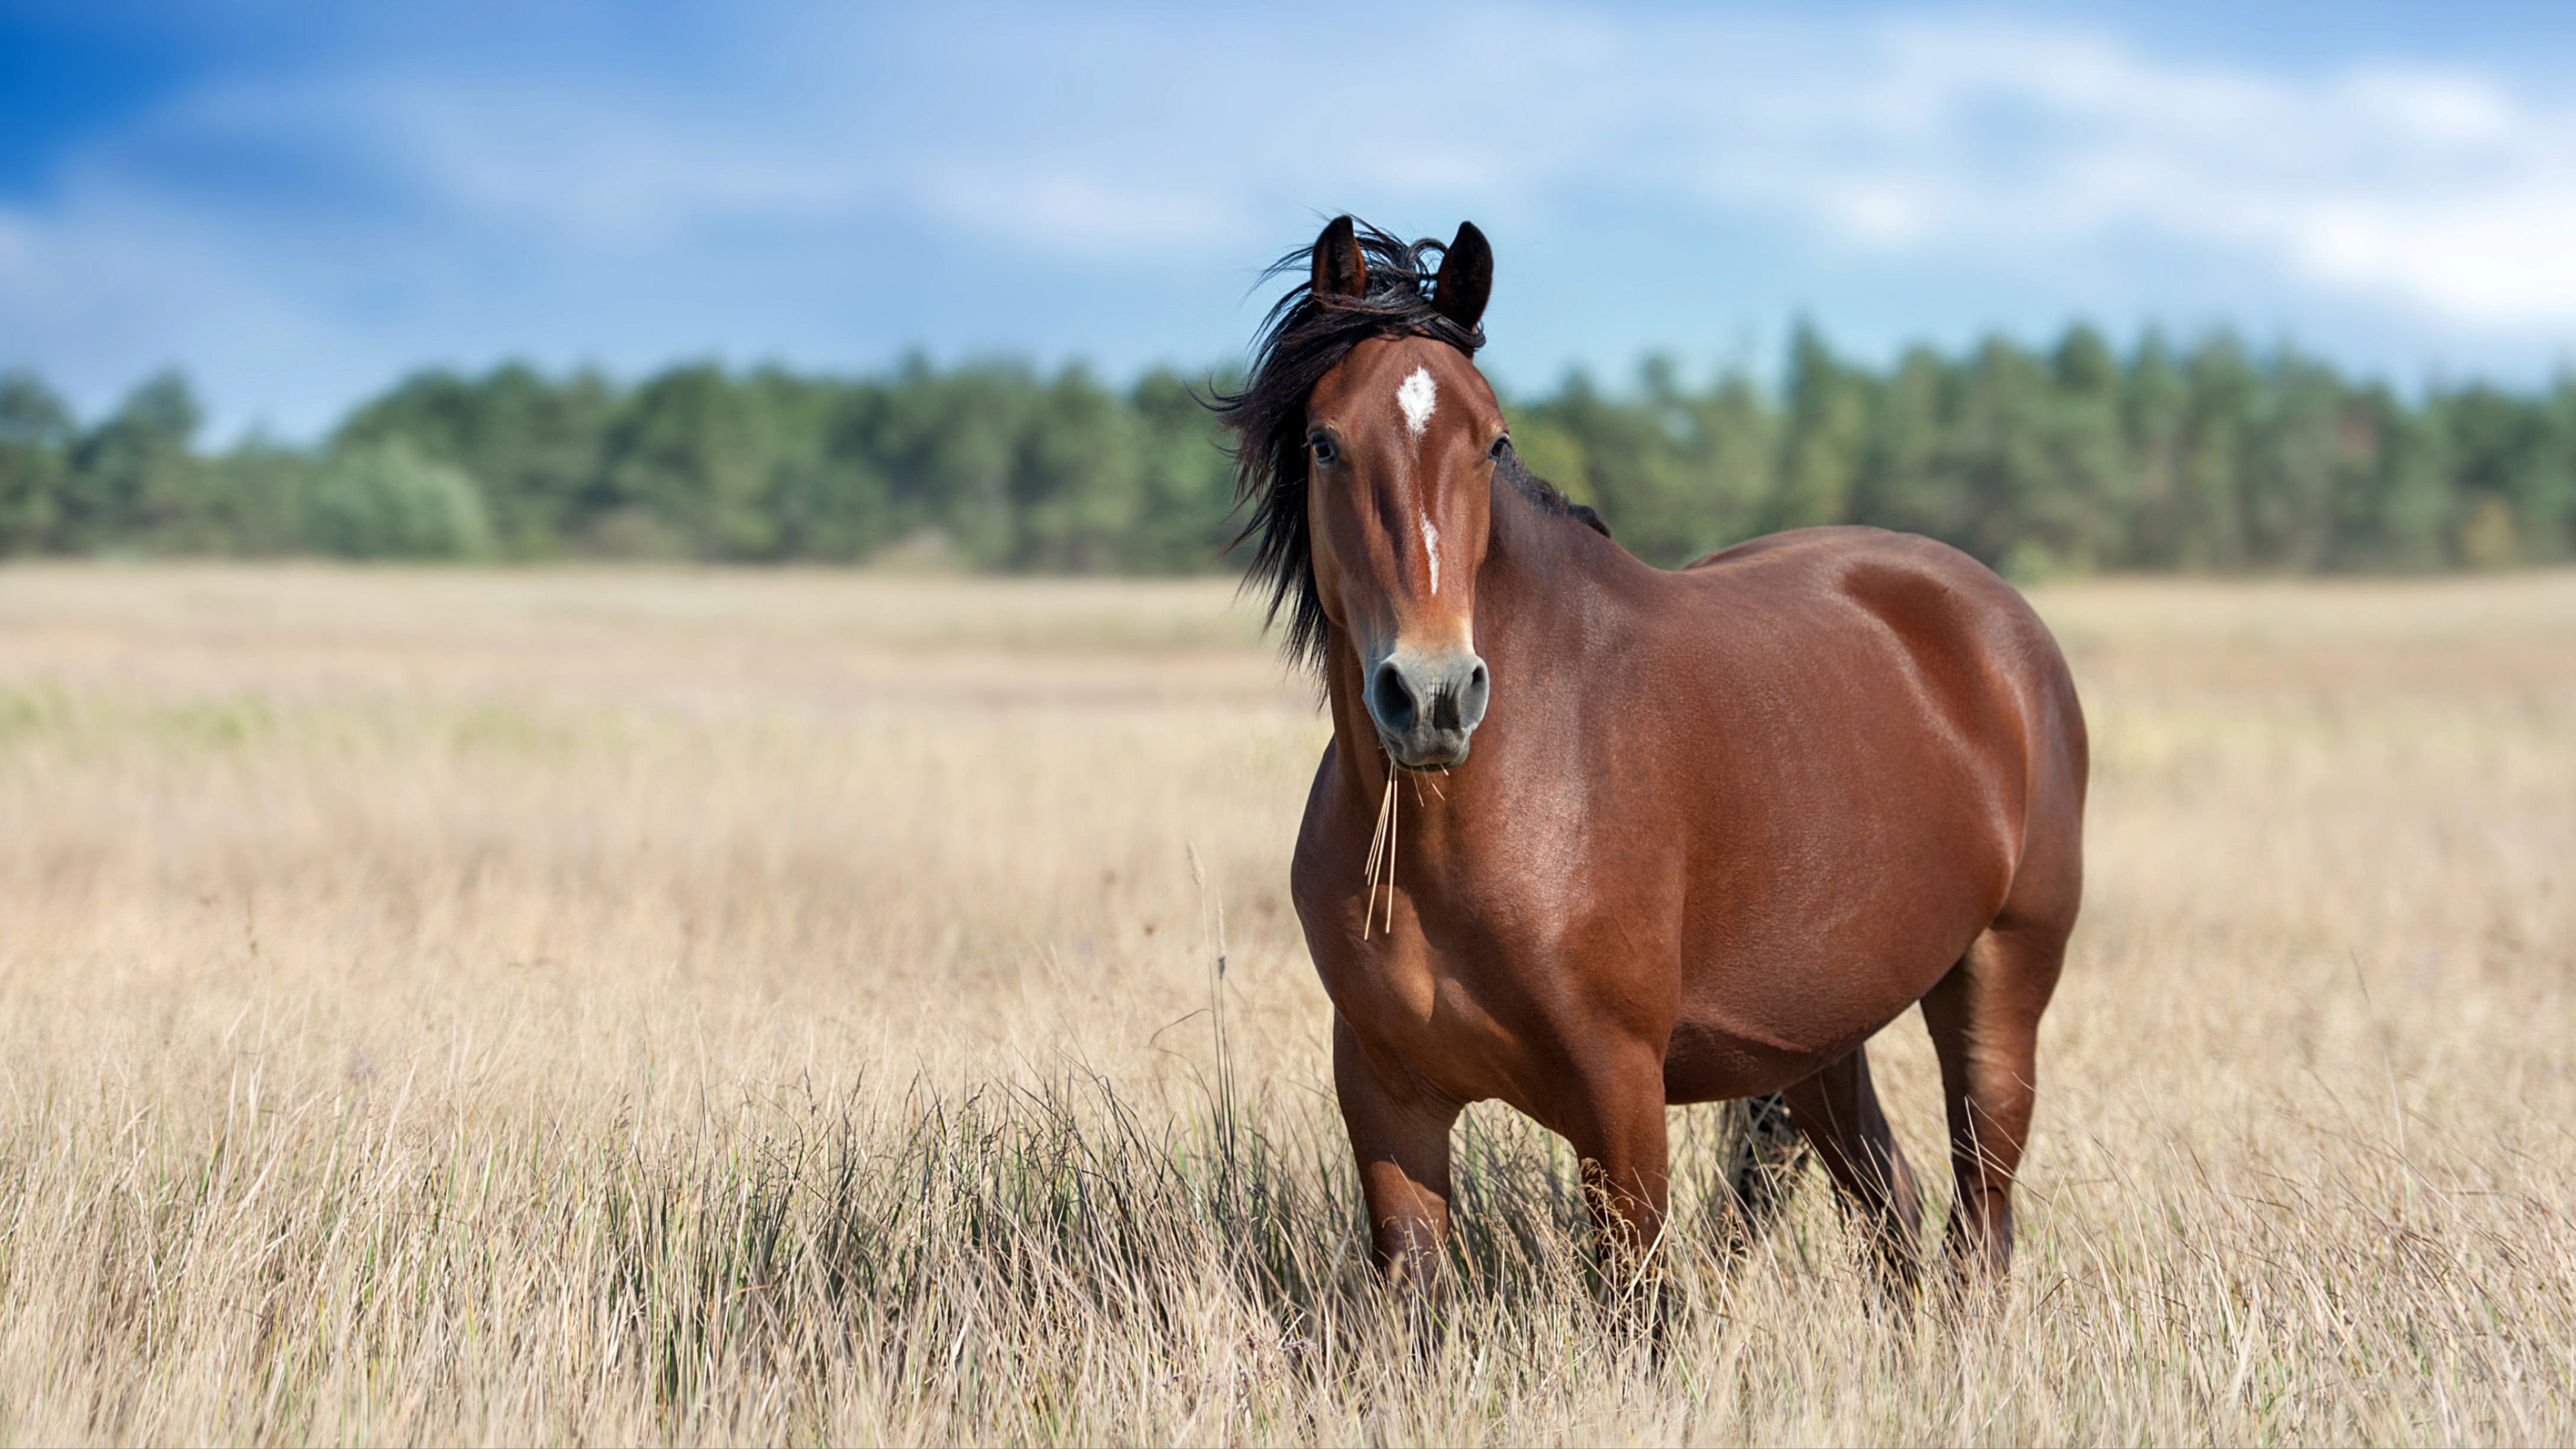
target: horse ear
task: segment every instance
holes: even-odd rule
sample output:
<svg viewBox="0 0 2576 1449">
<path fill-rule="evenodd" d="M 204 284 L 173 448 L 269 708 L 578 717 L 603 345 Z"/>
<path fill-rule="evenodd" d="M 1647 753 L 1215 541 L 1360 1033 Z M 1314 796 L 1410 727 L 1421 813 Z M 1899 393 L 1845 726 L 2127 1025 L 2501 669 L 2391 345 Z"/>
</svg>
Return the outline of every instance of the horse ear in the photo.
<svg viewBox="0 0 2576 1449">
<path fill-rule="evenodd" d="M 1319 236 L 1312 251 L 1311 293 L 1318 296 L 1358 297 L 1365 291 L 1367 277 L 1365 261 L 1356 237 L 1353 219 L 1345 213 L 1328 223 Z"/>
<path fill-rule="evenodd" d="M 1471 222 L 1462 222 L 1454 240 L 1445 251 L 1436 279 L 1432 306 L 1470 333 L 1476 328 L 1490 296 L 1493 265 L 1492 250 L 1482 231 Z"/>
</svg>

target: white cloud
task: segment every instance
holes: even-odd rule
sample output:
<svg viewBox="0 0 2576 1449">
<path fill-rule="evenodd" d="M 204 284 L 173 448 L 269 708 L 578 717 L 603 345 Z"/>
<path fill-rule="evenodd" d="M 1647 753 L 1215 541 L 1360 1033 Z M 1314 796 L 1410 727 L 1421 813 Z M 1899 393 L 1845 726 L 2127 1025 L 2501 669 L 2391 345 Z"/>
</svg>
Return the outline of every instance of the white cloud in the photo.
<svg viewBox="0 0 2576 1449">
<path fill-rule="evenodd" d="M 212 359 L 256 377 L 291 376 L 313 381 L 315 406 L 261 400 L 227 418 L 231 425 L 270 421 L 308 432 L 326 419 L 320 397 L 346 397 L 353 383 L 380 381 L 390 360 L 363 347 L 350 328 L 240 266 L 234 239 L 211 236 L 195 218 L 130 197 L 92 192 L 64 216 L 32 220 L 0 212 L 0 335 L 9 345 L 0 366 L 34 364 L 92 414 L 150 371 L 169 365 L 200 367 Z"/>
<path fill-rule="evenodd" d="M 935 214 L 966 227 L 1032 241 L 1044 248 L 1089 258 L 1133 256 L 1140 248 L 1182 247 L 1196 252 L 1257 246 L 1262 242 L 1249 209 L 1238 199 L 1206 188 L 1160 187 L 1069 172 L 963 165 L 923 179 L 918 195 Z"/>
<path fill-rule="evenodd" d="M 2576 262 L 2560 262 L 2554 244 L 2576 199 L 2576 106 L 2472 72 L 2370 64 L 2310 77 L 2154 56 L 2109 33 L 1996 21 L 1891 21 L 1855 34 L 1839 21 L 1522 10 L 1479 11 L 1473 24 L 1422 23 L 1408 34 L 1467 37 L 1460 45 L 1403 50 L 1399 65 L 1325 25 L 1224 47 L 1188 34 L 1162 54 L 1153 35 L 1124 30 L 1097 50 L 1075 29 L 1045 29 L 1033 42 L 1060 58 L 1061 125 L 978 135 L 970 113 L 995 97 L 968 77 L 941 115 L 964 118 L 961 134 L 936 138 L 924 161 L 956 167 L 921 193 L 940 214 L 973 230 L 1084 254 L 1149 234 L 1180 247 L 1231 248 L 1290 204 L 1503 209 L 1544 224 L 1579 225 L 1568 198 L 1616 191 L 1649 206 L 1696 198 L 1702 207 L 1802 221 L 1823 238 L 1873 252 L 2052 258 L 2141 238 L 2272 271 L 2286 285 L 2414 312 L 2444 327 L 2531 332 L 2576 324 Z M 1171 78 L 1167 104 L 1138 107 L 1128 95 L 1138 73 Z"/>
<path fill-rule="evenodd" d="M 2429 336 L 2550 342 L 2576 327 L 2576 104 L 2477 71 L 2369 64 L 2307 75 L 2152 54 L 2110 32 L 1988 20 L 1899 19 L 1862 28 L 1815 16 L 1479 8 L 1379 31 L 1367 11 L 1286 28 L 1255 12 L 861 11 L 825 4 L 800 14 L 740 11 L 722 55 L 498 72 L 392 52 L 294 76 L 229 76 L 83 146 L 45 202 L 0 207 L 0 362 L 33 361 L 96 401 L 149 368 L 175 359 L 236 390 L 230 410 L 308 428 L 403 364 L 524 352 L 635 364 L 724 345 L 828 356 L 870 316 L 916 328 L 878 279 L 917 271 L 869 254 L 870 246 L 944 247 L 1069 288 L 1133 286 L 1141 255 L 1197 278 L 1186 307 L 1225 307 L 1273 250 L 1309 235 L 1315 214 L 1348 208 L 1403 226 L 1507 223 L 1534 252 L 1680 259 L 1759 230 L 1784 289 L 1756 300 L 1785 310 L 1872 266 L 1923 309 L 1887 325 L 1920 328 L 1971 281 L 1992 298 L 2038 270 L 2074 280 L 2048 306 L 2087 306 L 2085 287 L 2195 305 L 2199 272 L 2253 275 L 2313 316 L 2374 314 Z M 1007 313 L 976 316 L 984 286 L 942 295 L 983 346 L 1031 323 L 1032 282 Z M 1743 324 L 1707 312 L 1640 317 L 1624 336 L 1686 342 Z M 1079 350 L 1152 354 L 1170 344 L 1080 334 Z M 245 159 L 283 175 L 229 191 L 220 170 Z M 1582 278 L 1515 281 L 1571 300 Z"/>
<path fill-rule="evenodd" d="M 1851 244 L 1885 248 L 1961 245 L 2021 254 L 2083 246 L 2142 232 L 2272 266 L 2287 280 L 2370 301 L 2399 303 L 2449 325 L 2556 330 L 2576 322 L 2576 259 L 2559 243 L 2576 208 L 2576 106 L 2517 94 L 2490 76 L 2373 66 L 2313 79 L 2154 59 L 2106 37 L 1991 24 L 1961 29 L 1899 24 L 1879 34 L 1845 75 L 1756 77 L 1710 120 L 1752 158 L 1712 160 L 1704 179 L 1717 197 L 1800 212 Z"/>
</svg>

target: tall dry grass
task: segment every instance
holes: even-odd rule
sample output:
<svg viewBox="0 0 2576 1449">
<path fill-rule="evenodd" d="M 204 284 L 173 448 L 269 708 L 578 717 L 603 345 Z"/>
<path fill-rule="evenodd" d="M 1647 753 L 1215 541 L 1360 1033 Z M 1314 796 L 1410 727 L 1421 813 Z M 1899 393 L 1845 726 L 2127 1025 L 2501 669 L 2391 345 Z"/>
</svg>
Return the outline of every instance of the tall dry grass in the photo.
<svg viewBox="0 0 2576 1449">
<path fill-rule="evenodd" d="M 1583 1441 L 2564 1440 L 2576 1436 L 2576 1230 L 2567 1216 L 2576 915 L 2576 576 L 2374 586 L 2107 583 L 2040 595 L 2075 659 L 2097 740 L 2089 910 L 2047 1031 L 2016 1278 L 2000 1309 L 1964 1317 L 1878 1307 L 1819 1180 L 1741 1266 L 1714 1250 L 1720 1115 L 1678 1113 L 1681 1316 L 1659 1358 L 1607 1329 L 1584 1284 L 1579 1204 L 1557 1144 L 1494 1108 L 1469 1114 L 1457 1326 L 1421 1358 L 1373 1291 L 1329 1082 L 1323 1004 L 1284 898 L 1285 860 L 1323 726 L 1217 585 L 978 585 L 809 575 L 16 568 L 0 573 L 0 1429 L 7 1440 Z M 1943 1178 L 1930 1054 L 1910 1017 L 1872 1048 L 1902 1138 L 1930 1181 Z"/>
</svg>

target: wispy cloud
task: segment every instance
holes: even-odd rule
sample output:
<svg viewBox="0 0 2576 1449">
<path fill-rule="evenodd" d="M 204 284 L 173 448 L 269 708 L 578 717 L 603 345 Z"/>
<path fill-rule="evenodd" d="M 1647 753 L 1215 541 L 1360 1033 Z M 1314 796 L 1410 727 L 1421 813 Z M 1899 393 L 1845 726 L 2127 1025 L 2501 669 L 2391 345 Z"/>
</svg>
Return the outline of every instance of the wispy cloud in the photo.
<svg viewBox="0 0 2576 1449">
<path fill-rule="evenodd" d="M 1711 167 L 1720 195 L 1795 208 L 1855 244 L 1900 248 L 1944 240 L 2018 250 L 2078 246 L 2135 231 L 2266 260 L 2290 281 L 2414 307 L 2451 322 L 2508 328 L 2561 328 L 2576 320 L 2576 262 L 2558 240 L 2576 211 L 2576 105 L 2517 94 L 2491 76 L 2375 65 L 2318 78 L 2278 78 L 2239 68 L 2158 61 L 2100 35 L 1992 26 L 1958 29 L 1896 24 L 1876 36 L 1862 72 L 1741 108 L 1757 164 Z"/>
<path fill-rule="evenodd" d="M 706 349 L 867 361 L 907 342 L 1085 352 L 1109 361 L 1211 354 L 1243 329 L 1233 303 L 1266 256 L 1344 207 L 1426 229 L 1468 214 L 1510 231 L 1523 257 L 1622 256 L 1650 275 L 1725 264 L 1744 290 L 1720 313 L 1713 289 L 1579 314 L 1578 278 L 1534 263 L 1513 284 L 1564 315 L 1531 345 L 1690 343 L 1740 324 L 1746 308 L 1834 307 L 1835 288 L 1861 287 L 1883 331 L 1943 331 L 1995 321 L 2047 274 L 2051 308 L 2228 307 L 2251 277 L 2285 318 L 2374 318 L 2378 335 L 2521 359 L 2576 335 L 2576 105 L 2477 69 L 2370 63 L 2296 75 L 2222 57 L 2160 55 L 2110 28 L 1919 15 L 1859 23 L 1792 12 L 1654 13 L 1545 7 L 1431 13 L 1382 35 L 1371 11 L 1288 28 L 1261 14 L 968 9 L 903 14 L 819 5 L 727 13 L 721 51 L 626 49 L 602 60 L 481 65 L 472 45 L 363 47 L 322 64 L 225 72 L 64 152 L 44 199 L 0 207 L 0 362 L 34 362 L 95 398 L 164 360 L 198 367 L 232 418 L 263 414 L 304 429 L 407 362 L 527 353 L 635 366 Z M 1149 260 L 1159 308 L 1133 302 Z"/>
<path fill-rule="evenodd" d="M 1337 61 L 1330 45 L 1287 39 L 1215 86 L 1242 99 L 1210 110 L 1250 120 L 1201 132 L 1158 113 L 1038 141 L 1038 164 L 1024 164 L 1026 194 L 1126 195 L 1194 185 L 1207 216 L 1272 216 L 1286 197 L 1360 193 L 1389 202 L 1452 201 L 1563 216 L 1568 193 L 1614 190 L 1663 203 L 1691 196 L 1710 208 L 1796 217 L 1825 242 L 1896 253 L 1945 246 L 2022 255 L 2147 236 L 2271 267 L 2282 280 L 2477 327 L 2562 329 L 2576 320 L 2576 268 L 2561 240 L 2576 206 L 2576 103 L 2517 91 L 2492 75 L 2371 63 L 2316 77 L 2152 56 L 2111 34 L 2031 24 L 1894 19 L 1854 32 L 1845 23 L 1613 17 L 1522 11 L 1424 32 L 1477 34 L 1480 42 L 1457 53 L 1410 56 L 1398 77 Z M 1016 204 L 1006 191 L 972 219 L 1038 243 L 1081 240 L 1048 206 Z M 1287 86 L 1285 103 L 1261 99 L 1281 74 L 1319 79 Z M 1087 82 L 1105 92 L 1123 78 L 1095 68 Z M 1197 235 L 1231 245 L 1234 232 L 1211 225 Z"/>
</svg>

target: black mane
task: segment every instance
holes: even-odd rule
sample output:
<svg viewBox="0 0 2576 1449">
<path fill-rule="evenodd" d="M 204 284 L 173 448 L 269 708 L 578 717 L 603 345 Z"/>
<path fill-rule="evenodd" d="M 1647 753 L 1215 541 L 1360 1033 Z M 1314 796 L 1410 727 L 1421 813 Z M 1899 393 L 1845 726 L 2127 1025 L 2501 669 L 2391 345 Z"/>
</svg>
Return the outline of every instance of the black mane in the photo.
<svg viewBox="0 0 2576 1449">
<path fill-rule="evenodd" d="M 1215 395 L 1210 404 L 1235 439 L 1236 506 L 1252 505 L 1251 515 L 1228 549 L 1254 544 L 1245 584 L 1267 590 L 1267 624 L 1288 614 L 1284 649 L 1291 660 L 1321 670 L 1328 627 L 1312 571 L 1307 512 L 1306 404 L 1314 386 L 1362 341 L 1379 336 L 1421 335 L 1446 343 L 1471 358 L 1485 340 L 1481 326 L 1469 330 L 1434 308 L 1431 298 L 1437 267 L 1426 260 L 1446 253 L 1436 238 L 1408 243 L 1363 222 L 1355 229 L 1366 263 L 1366 287 L 1361 296 L 1317 298 L 1309 283 L 1299 283 L 1274 304 L 1257 335 L 1249 378 L 1241 392 Z M 1591 509 L 1570 501 L 1507 454 L 1500 472 L 1521 494 L 1553 513 L 1576 519 L 1607 536 L 1608 530 Z M 1283 256 L 1264 276 L 1306 273 L 1311 253 L 1303 247 Z"/>
</svg>

